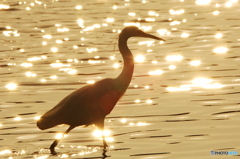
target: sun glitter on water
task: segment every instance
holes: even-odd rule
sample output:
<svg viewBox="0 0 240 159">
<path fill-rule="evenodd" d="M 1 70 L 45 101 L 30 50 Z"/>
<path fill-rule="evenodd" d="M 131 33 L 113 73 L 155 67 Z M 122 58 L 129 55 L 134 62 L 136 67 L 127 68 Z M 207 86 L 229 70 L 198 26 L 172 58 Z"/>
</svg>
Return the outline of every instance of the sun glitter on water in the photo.
<svg viewBox="0 0 240 159">
<path fill-rule="evenodd" d="M 109 142 L 113 142 L 114 140 L 113 136 L 112 138 L 111 135 L 111 131 L 110 130 L 106 130 L 106 129 L 102 131 L 102 130 L 97 129 L 93 131 L 92 135 L 96 138 L 98 138 L 102 140 L 102 136 L 104 136 L 106 141 Z"/>
<path fill-rule="evenodd" d="M 19 86 L 15 83 L 9 83 L 6 85 L 4 86 L 9 90 L 14 90 Z"/>
<path fill-rule="evenodd" d="M 226 47 L 221 46 L 223 47 L 218 47 L 213 50 L 213 52 L 219 54 L 223 54 L 227 52 L 228 50 L 228 48 Z"/>
</svg>

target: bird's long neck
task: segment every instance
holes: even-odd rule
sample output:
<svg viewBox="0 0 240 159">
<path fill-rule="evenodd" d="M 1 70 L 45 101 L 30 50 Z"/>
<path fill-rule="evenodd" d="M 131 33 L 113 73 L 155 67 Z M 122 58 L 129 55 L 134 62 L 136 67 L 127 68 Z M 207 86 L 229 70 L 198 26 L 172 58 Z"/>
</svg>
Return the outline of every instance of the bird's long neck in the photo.
<svg viewBox="0 0 240 159">
<path fill-rule="evenodd" d="M 127 45 L 127 40 L 129 39 L 120 34 L 119 37 L 118 44 L 119 50 L 123 58 L 124 63 L 122 72 L 120 74 L 116 79 L 117 79 L 117 84 L 120 90 L 124 92 L 125 92 L 128 87 L 130 82 L 132 78 L 134 67 L 134 61 L 133 56 Z"/>
</svg>

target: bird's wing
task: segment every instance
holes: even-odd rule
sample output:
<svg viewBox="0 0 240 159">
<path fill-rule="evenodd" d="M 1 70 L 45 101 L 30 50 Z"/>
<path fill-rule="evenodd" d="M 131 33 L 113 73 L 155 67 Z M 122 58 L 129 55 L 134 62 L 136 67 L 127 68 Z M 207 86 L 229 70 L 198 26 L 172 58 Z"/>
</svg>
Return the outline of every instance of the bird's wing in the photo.
<svg viewBox="0 0 240 159">
<path fill-rule="evenodd" d="M 118 100 L 122 97 L 122 94 L 117 90 L 110 90 L 104 94 L 100 99 L 100 104 L 101 108 L 105 115 L 109 114 L 112 110 L 116 104 Z"/>
<path fill-rule="evenodd" d="M 99 81 L 92 85 L 88 85 L 81 88 L 73 92 L 67 96 L 62 100 L 53 108 L 44 114 L 41 118 L 37 123 L 37 126 L 42 130 L 50 128 L 60 124 L 65 124 L 77 126 L 82 125 L 88 125 L 92 124 L 99 118 L 103 118 L 109 113 L 110 113 L 113 108 L 120 97 L 119 93 L 116 90 L 113 83 L 113 79 L 105 79 L 100 81 Z"/>
</svg>

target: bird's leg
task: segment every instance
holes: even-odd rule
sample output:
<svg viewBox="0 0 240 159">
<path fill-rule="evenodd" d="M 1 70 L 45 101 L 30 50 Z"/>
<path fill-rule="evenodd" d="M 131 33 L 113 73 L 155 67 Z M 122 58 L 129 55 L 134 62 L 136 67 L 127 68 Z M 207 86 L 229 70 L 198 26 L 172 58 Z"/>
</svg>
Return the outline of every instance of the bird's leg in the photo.
<svg viewBox="0 0 240 159">
<path fill-rule="evenodd" d="M 103 142 L 104 149 L 106 149 L 106 147 L 108 147 L 107 143 L 105 139 L 104 130 L 104 119 L 100 128 L 102 130 L 102 134 Z"/>
<path fill-rule="evenodd" d="M 57 154 L 55 150 L 55 148 L 58 144 L 60 140 L 61 139 L 57 139 L 51 144 L 50 148 L 49 148 L 52 155 L 56 155 Z M 64 132 L 63 136 L 68 133 L 74 128 L 75 128 L 75 126 L 71 126 Z"/>
<path fill-rule="evenodd" d="M 107 148 L 108 146 L 108 145 L 105 139 L 104 131 L 104 127 L 102 130 L 102 131 L 103 145 L 105 150 Z"/>
<path fill-rule="evenodd" d="M 107 150 L 105 149 L 108 147 L 107 143 L 105 139 L 104 130 L 104 118 L 102 124 L 100 128 L 102 131 L 103 147 L 103 151 L 102 156 L 103 154 L 103 159 L 104 159 L 109 156 L 106 155 Z"/>
<path fill-rule="evenodd" d="M 96 125 L 102 132 L 103 145 L 104 149 L 109 146 L 107 144 L 107 143 L 105 139 L 104 130 L 104 118 L 103 118 L 101 119 L 100 119 L 95 123 Z"/>
<path fill-rule="evenodd" d="M 103 139 L 103 144 L 105 150 L 107 146 L 108 147 L 107 143 L 105 139 L 105 135 L 104 134 L 102 135 Z"/>
</svg>

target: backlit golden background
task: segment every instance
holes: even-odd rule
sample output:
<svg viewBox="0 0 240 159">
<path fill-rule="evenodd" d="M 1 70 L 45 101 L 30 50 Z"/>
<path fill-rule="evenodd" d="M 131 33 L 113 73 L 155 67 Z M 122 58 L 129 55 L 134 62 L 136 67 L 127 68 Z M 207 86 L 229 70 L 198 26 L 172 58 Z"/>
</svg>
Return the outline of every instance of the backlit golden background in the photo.
<svg viewBox="0 0 240 159">
<path fill-rule="evenodd" d="M 73 91 L 87 84 L 92 84 L 98 80 L 109 77 L 116 78 L 122 68 L 122 58 L 118 51 L 117 44 L 117 36 L 125 26 L 135 25 L 147 32 L 165 39 L 165 43 L 142 38 L 133 38 L 128 41 L 129 46 L 134 55 L 136 63 L 133 78 L 128 90 L 105 121 L 106 129 L 105 133 L 110 147 L 106 154 L 114 159 L 133 158 L 200 158 L 211 158 L 210 151 L 235 151 L 240 152 L 239 145 L 240 99 L 240 75 L 239 66 L 240 58 L 239 51 L 240 35 L 239 0 L 167 0 L 90 0 L 86 1 L 72 0 L 41 0 L 11 1 L 5 0 L 0 2 L 0 98 L 0 158 L 16 159 L 25 158 L 43 159 L 48 158 L 101 158 L 102 150 L 99 132 L 94 127 L 84 128 L 79 127 L 70 132 L 59 144 L 57 151 L 61 153 L 57 156 L 51 156 L 48 149 L 54 138 L 58 138 L 67 127 L 61 126 L 42 131 L 36 127 L 36 122 L 42 114 L 57 104 L 60 100 Z M 214 156 L 220 158 L 227 158 L 223 156 Z"/>
</svg>

